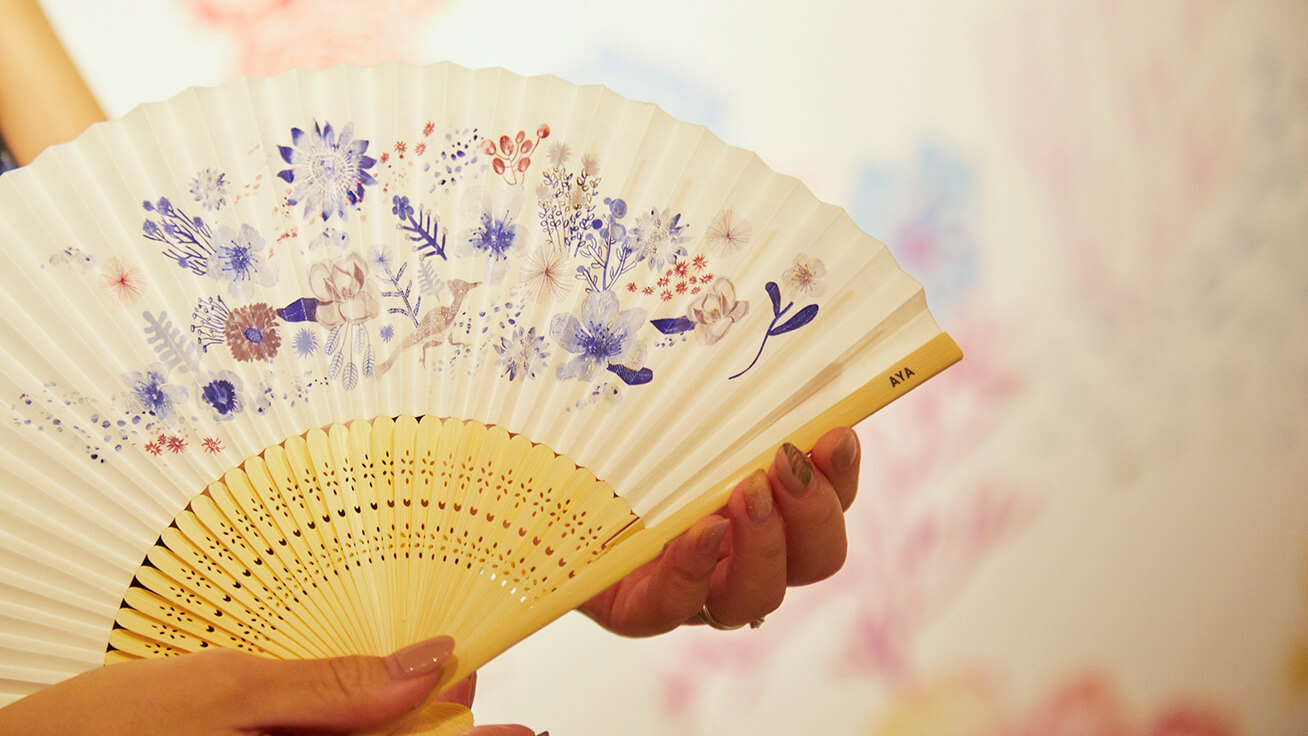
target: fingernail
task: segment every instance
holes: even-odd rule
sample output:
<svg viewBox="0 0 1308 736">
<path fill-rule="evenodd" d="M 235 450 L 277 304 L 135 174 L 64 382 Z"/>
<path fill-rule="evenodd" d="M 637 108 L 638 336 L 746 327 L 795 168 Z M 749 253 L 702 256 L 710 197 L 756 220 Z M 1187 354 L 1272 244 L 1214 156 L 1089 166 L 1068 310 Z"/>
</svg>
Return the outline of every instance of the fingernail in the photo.
<svg viewBox="0 0 1308 736">
<path fill-rule="evenodd" d="M 477 726 L 467 731 L 461 733 L 460 736 L 533 736 L 535 732 L 526 726 L 505 724 L 496 724 L 494 725 Z M 543 736 L 548 736 L 548 732 L 543 732 Z"/>
<path fill-rule="evenodd" d="M 451 637 L 442 636 L 413 644 L 395 652 L 384 660 L 391 677 L 396 680 L 408 679 L 427 675 L 440 671 L 453 659 L 454 641 Z"/>
<path fill-rule="evenodd" d="M 833 453 L 832 461 L 838 471 L 848 471 L 853 469 L 857 463 L 859 456 L 860 448 L 856 433 L 851 429 L 846 429 L 842 438 L 837 445 Z"/>
<path fill-rule="evenodd" d="M 756 522 L 762 522 L 771 516 L 774 507 L 770 488 L 763 471 L 756 471 L 747 479 L 744 494 L 744 498 L 748 513 L 751 519 Z"/>
<path fill-rule="evenodd" d="M 807 456 L 791 443 L 784 443 L 779 450 L 776 465 L 778 469 L 778 475 L 784 486 L 791 496 L 799 498 L 804 495 L 812 480 L 813 472 L 812 467 Z"/>
<path fill-rule="evenodd" d="M 731 523 L 726 519 L 718 519 L 703 530 L 697 542 L 697 548 L 700 553 L 706 556 L 716 554 Z"/>
</svg>

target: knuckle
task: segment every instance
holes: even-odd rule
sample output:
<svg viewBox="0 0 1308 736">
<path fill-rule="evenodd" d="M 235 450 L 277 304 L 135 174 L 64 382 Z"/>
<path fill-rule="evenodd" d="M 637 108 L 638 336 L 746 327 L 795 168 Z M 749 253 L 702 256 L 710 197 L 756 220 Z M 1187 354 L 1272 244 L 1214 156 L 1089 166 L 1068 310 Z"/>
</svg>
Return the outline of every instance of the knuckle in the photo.
<svg viewBox="0 0 1308 736">
<path fill-rule="evenodd" d="M 805 586 L 825 580 L 833 576 L 843 567 L 847 553 L 847 546 L 842 535 L 840 543 L 825 548 L 809 558 L 793 560 L 788 573 L 788 584 L 792 586 Z"/>
<path fill-rule="evenodd" d="M 786 557 L 788 547 L 784 533 L 779 529 L 775 533 L 767 535 L 758 541 L 757 546 L 757 553 L 759 557 L 765 560 L 782 560 Z"/>
<path fill-rule="evenodd" d="M 326 660 L 329 676 L 316 680 L 315 694 L 324 705 L 348 702 L 369 689 L 375 681 L 374 667 L 367 657 L 353 656 Z"/>
</svg>

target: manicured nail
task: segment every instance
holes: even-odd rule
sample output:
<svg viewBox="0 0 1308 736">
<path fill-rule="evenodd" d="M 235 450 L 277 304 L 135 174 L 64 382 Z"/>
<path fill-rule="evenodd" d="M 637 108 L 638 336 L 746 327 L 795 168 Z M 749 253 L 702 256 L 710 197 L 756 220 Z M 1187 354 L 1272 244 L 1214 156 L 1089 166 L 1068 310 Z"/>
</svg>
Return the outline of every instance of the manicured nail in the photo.
<svg viewBox="0 0 1308 736">
<path fill-rule="evenodd" d="M 859 458 L 860 448 L 856 433 L 851 429 L 845 429 L 844 435 L 838 443 L 833 453 L 832 460 L 837 471 L 851 471 L 855 466 Z"/>
<path fill-rule="evenodd" d="M 771 516 L 774 509 L 771 491 L 764 472 L 760 470 L 754 472 L 746 481 L 746 486 L 744 492 L 744 498 L 748 514 L 753 521 L 762 522 Z"/>
<path fill-rule="evenodd" d="M 454 640 L 446 635 L 413 644 L 395 652 L 384 660 L 391 677 L 396 680 L 415 678 L 439 672 L 453 660 Z"/>
<path fill-rule="evenodd" d="M 701 532 L 697 544 L 698 551 L 705 556 L 716 554 L 731 523 L 726 519 L 719 519 L 712 523 Z"/>
<path fill-rule="evenodd" d="M 779 450 L 776 465 L 778 469 L 778 475 L 784 486 L 791 496 L 798 498 L 804 495 L 811 483 L 813 474 L 812 467 L 807 456 L 791 443 L 784 443 Z"/>
</svg>

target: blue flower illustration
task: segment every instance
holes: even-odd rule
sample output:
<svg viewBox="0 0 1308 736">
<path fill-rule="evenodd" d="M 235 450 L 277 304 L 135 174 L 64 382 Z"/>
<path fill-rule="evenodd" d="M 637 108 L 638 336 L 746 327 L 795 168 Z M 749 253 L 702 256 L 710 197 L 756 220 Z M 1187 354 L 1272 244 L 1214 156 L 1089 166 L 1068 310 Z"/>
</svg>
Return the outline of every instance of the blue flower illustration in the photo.
<svg viewBox="0 0 1308 736">
<path fill-rule="evenodd" d="M 514 380 L 520 375 L 534 379 L 548 358 L 550 353 L 546 346 L 544 335 L 538 335 L 535 326 L 526 331 L 516 326 L 512 335 L 501 337 L 500 343 L 492 346 L 500 356 L 499 365 L 510 381 Z"/>
<path fill-rule="evenodd" d="M 493 260 L 503 260 L 508 258 L 508 251 L 513 247 L 520 228 L 513 224 L 507 212 L 503 217 L 496 217 L 489 212 L 485 212 L 481 215 L 479 224 L 473 228 L 468 238 L 468 244 L 474 252 L 485 254 Z"/>
<path fill-rule="evenodd" d="M 632 247 L 636 261 L 647 259 L 651 271 L 660 272 L 674 264 L 678 258 L 687 257 L 688 251 L 682 244 L 688 240 L 687 226 L 680 221 L 681 214 L 670 215 L 667 210 L 652 209 L 638 218 L 633 232 L 635 243 Z"/>
<path fill-rule="evenodd" d="M 645 309 L 620 310 L 617 296 L 610 291 L 588 293 L 582 305 L 580 319 L 570 314 L 557 314 L 551 321 L 550 334 L 563 350 L 578 355 L 558 367 L 558 380 L 578 379 L 589 380 L 594 377 L 597 371 L 612 364 L 626 365 L 643 360 L 644 345 L 636 339 L 636 332 L 644 321 Z"/>
<path fill-rule="evenodd" d="M 176 417 L 178 405 L 187 400 L 187 392 L 185 388 L 168 383 L 166 374 L 162 365 L 154 364 L 144 371 L 125 374 L 123 378 L 128 388 L 127 402 L 130 411 L 153 416 L 164 424 L 171 424 Z"/>
<path fill-rule="evenodd" d="M 217 374 L 205 376 L 200 382 L 198 389 L 200 399 L 212 410 L 214 421 L 225 421 L 233 419 L 244 407 L 244 401 L 242 395 L 242 382 L 232 371 L 223 371 Z"/>
<path fill-rule="evenodd" d="M 375 158 L 365 155 L 369 141 L 353 139 L 352 124 L 348 124 L 337 134 L 330 123 L 320 125 L 315 121 L 313 132 L 307 132 L 296 128 L 292 129 L 292 146 L 278 146 L 282 159 L 291 167 L 278 173 L 278 177 L 295 185 L 290 201 L 292 205 L 304 203 L 304 217 L 320 212 L 323 220 L 327 220 L 334 214 L 345 220 L 348 208 L 363 200 L 365 186 L 377 184 L 376 180 L 367 170 L 376 164 Z"/>
<path fill-rule="evenodd" d="M 384 343 L 389 343 L 394 337 L 394 327 L 388 324 L 383 326 L 380 330 L 380 336 Z"/>
<path fill-rule="evenodd" d="M 401 221 L 413 215 L 415 209 L 410 205 L 408 196 L 402 196 L 396 195 L 392 198 L 393 204 L 392 209 L 392 213 L 398 216 Z"/>
<path fill-rule="evenodd" d="M 225 174 L 206 168 L 198 173 L 191 182 L 190 191 L 196 201 L 206 210 L 211 211 L 216 210 L 224 206 L 226 202 L 226 185 Z"/>
<path fill-rule="evenodd" d="M 304 358 L 316 353 L 319 346 L 318 339 L 315 333 L 307 328 L 301 328 L 295 335 L 292 342 L 292 346 L 297 357 Z"/>
<path fill-rule="evenodd" d="M 394 268 L 394 256 L 390 248 L 382 245 L 378 245 L 371 250 L 369 255 L 371 264 L 374 269 L 380 271 L 388 271 Z"/>
<path fill-rule="evenodd" d="M 275 285 L 278 275 L 272 261 L 268 258 L 263 237 L 251 226 L 243 225 L 239 233 L 224 227 L 219 227 L 214 254 L 209 257 L 207 275 L 220 281 L 226 281 L 233 296 L 238 298 L 248 296 L 255 284 L 267 287 Z"/>
<path fill-rule="evenodd" d="M 327 228 L 309 242 L 309 249 L 312 250 L 321 247 L 325 249 L 331 248 L 342 253 L 349 249 L 349 233 L 331 228 Z"/>
</svg>

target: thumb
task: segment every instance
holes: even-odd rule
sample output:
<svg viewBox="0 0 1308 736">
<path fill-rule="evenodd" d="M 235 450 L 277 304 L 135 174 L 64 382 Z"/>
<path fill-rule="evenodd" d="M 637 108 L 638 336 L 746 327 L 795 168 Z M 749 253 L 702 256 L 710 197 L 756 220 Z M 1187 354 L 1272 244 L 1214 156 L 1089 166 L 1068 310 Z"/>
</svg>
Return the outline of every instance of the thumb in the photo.
<svg viewBox="0 0 1308 736">
<path fill-rule="evenodd" d="M 351 656 L 330 659 L 291 661 L 262 660 L 250 669 L 247 692 L 252 693 L 244 709 L 247 726 L 251 731 L 323 730 L 345 732 L 364 729 L 384 723 L 405 713 L 423 699 L 435 686 L 443 672 L 457 660 L 453 655 L 454 641 L 448 637 L 438 637 L 411 645 L 387 657 Z"/>
</svg>

